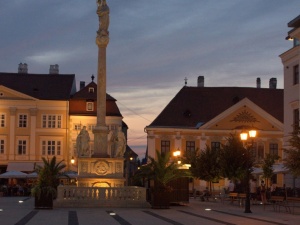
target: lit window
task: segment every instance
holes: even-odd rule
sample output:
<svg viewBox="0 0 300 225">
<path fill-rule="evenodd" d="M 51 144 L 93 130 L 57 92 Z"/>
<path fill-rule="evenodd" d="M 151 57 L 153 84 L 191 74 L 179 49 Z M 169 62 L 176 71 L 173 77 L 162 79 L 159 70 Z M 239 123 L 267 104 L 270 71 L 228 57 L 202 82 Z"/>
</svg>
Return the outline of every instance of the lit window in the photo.
<svg viewBox="0 0 300 225">
<path fill-rule="evenodd" d="M 88 130 L 92 131 L 95 127 L 96 126 L 92 124 L 88 124 L 87 128 L 88 126 Z"/>
<path fill-rule="evenodd" d="M 81 130 L 81 124 L 74 124 L 74 130 Z"/>
</svg>

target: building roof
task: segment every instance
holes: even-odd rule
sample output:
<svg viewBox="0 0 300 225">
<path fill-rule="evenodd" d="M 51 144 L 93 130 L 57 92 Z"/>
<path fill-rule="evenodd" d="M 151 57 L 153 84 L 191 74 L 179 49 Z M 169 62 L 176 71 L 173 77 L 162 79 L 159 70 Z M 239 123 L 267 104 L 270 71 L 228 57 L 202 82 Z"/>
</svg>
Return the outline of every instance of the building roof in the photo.
<svg viewBox="0 0 300 225">
<path fill-rule="evenodd" d="M 92 101 L 96 103 L 97 103 L 97 85 L 96 83 L 92 81 L 87 85 L 85 86 L 80 90 L 72 95 L 70 101 L 70 105 L 72 105 L 74 101 L 84 101 L 84 102 L 88 101 Z M 117 100 L 110 95 L 106 93 L 106 116 L 118 116 L 122 117 L 121 113 L 116 103 Z M 97 113 L 97 108 L 96 106 L 94 111 L 89 111 L 83 110 L 79 108 L 74 109 L 72 108 L 74 107 L 70 108 L 70 115 L 86 115 L 95 116 Z"/>
<path fill-rule="evenodd" d="M 288 27 L 292 27 L 296 28 L 300 26 L 300 15 L 297 16 L 297 17 L 292 20 L 288 23 Z"/>
<path fill-rule="evenodd" d="M 68 100 L 72 94 L 76 92 L 76 88 L 75 75 L 73 74 L 39 74 L 17 73 L 6 73 L 0 72 L 0 85 L 7 87 L 14 90 L 28 95 L 38 99 L 45 100 Z"/>
<path fill-rule="evenodd" d="M 256 88 L 234 87 L 190 87 L 184 86 L 177 94 L 149 126 L 150 127 L 196 127 L 200 124 L 204 124 L 217 116 L 241 100 L 247 98 L 281 122 L 283 122 L 283 89 Z"/>
</svg>

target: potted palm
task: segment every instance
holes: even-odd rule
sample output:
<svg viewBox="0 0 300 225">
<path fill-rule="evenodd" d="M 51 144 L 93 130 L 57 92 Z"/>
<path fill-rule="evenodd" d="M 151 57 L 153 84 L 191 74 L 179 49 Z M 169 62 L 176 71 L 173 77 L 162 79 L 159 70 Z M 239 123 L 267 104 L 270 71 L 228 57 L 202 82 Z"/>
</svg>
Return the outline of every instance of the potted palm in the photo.
<svg viewBox="0 0 300 225">
<path fill-rule="evenodd" d="M 171 188 L 170 182 L 178 178 L 185 177 L 190 177 L 189 171 L 183 170 L 178 169 L 179 165 L 175 162 L 171 161 L 170 153 L 161 154 L 159 151 L 156 151 L 156 159 L 149 156 L 149 163 L 141 167 L 136 174 L 136 177 L 145 179 L 150 181 L 151 201 L 152 208 L 169 208 L 170 204 L 170 195 L 172 191 L 172 186 Z"/>
<path fill-rule="evenodd" d="M 57 163 L 56 161 L 56 157 L 54 157 L 50 160 L 43 157 L 42 160 L 43 160 L 44 166 L 37 166 L 36 171 L 38 173 L 38 177 L 36 185 L 34 186 L 32 190 L 32 194 L 35 198 L 35 208 L 38 209 L 52 209 L 53 207 L 53 200 L 56 196 L 57 191 L 57 187 L 59 184 L 59 177 L 63 174 L 62 170 L 67 166 L 64 164 L 62 164 L 63 160 Z"/>
</svg>

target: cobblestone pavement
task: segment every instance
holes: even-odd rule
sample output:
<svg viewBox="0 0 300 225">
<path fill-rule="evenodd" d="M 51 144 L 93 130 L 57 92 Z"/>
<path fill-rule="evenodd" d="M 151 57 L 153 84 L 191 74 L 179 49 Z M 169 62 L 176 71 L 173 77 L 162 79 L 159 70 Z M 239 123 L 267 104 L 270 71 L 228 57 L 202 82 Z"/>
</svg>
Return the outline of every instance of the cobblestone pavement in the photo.
<svg viewBox="0 0 300 225">
<path fill-rule="evenodd" d="M 203 202 L 194 199 L 190 199 L 190 204 L 178 206 L 173 206 L 169 209 L 133 208 L 55 208 L 52 210 L 34 210 L 34 198 L 18 197 L 0 197 L 0 225 L 51 225 L 55 224 L 62 225 L 97 225 L 101 224 L 106 225 L 163 225 L 171 224 L 178 225 L 195 225 L 199 224 L 204 225 L 234 224 L 249 225 L 286 224 L 290 224 L 295 225 L 300 224 L 300 207 L 291 208 L 292 213 L 286 212 L 285 208 L 281 208 L 279 212 L 274 210 L 271 205 L 264 206 L 260 205 L 251 205 L 251 209 L 252 213 L 244 213 L 244 208 L 235 203 L 235 204 L 216 202 Z M 19 203 L 19 200 L 23 200 L 23 203 Z"/>
</svg>

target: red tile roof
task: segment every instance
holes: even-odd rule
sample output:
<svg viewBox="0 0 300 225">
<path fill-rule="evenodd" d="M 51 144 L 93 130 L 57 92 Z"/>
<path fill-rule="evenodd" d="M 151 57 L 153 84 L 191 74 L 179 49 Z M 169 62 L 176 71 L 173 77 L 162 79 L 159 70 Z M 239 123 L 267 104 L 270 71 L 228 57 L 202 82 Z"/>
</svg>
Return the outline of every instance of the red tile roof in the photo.
<svg viewBox="0 0 300 225">
<path fill-rule="evenodd" d="M 242 99 L 247 98 L 274 117 L 283 123 L 283 89 L 252 88 L 238 87 L 188 87 L 184 86 L 177 94 L 149 126 L 150 127 L 195 127 L 200 123 L 206 123 L 229 108 Z"/>
<path fill-rule="evenodd" d="M 97 114 L 97 84 L 93 81 L 87 85 L 83 88 L 71 96 L 70 103 L 70 115 L 83 115 L 96 116 Z M 117 100 L 108 94 L 106 94 L 106 116 L 118 116 L 122 117 L 122 116 L 118 107 L 116 103 Z M 84 106 L 82 109 L 74 107 L 73 106 L 72 108 L 73 104 L 78 104 L 78 101 L 83 101 L 85 106 L 86 101 L 91 101 L 95 102 L 94 111 L 86 111 Z M 94 90 L 93 92 L 89 92 L 90 88 L 93 88 Z"/>
</svg>

